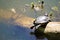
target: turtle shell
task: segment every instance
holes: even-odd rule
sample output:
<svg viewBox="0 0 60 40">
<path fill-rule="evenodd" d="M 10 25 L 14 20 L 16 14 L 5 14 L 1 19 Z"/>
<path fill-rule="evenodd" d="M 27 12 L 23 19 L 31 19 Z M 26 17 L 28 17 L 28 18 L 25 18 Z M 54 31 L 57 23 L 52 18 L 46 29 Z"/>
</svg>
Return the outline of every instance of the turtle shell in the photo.
<svg viewBox="0 0 60 40">
<path fill-rule="evenodd" d="M 39 16 L 38 18 L 37 16 L 35 23 L 45 23 L 49 21 L 51 19 L 47 16 Z"/>
</svg>

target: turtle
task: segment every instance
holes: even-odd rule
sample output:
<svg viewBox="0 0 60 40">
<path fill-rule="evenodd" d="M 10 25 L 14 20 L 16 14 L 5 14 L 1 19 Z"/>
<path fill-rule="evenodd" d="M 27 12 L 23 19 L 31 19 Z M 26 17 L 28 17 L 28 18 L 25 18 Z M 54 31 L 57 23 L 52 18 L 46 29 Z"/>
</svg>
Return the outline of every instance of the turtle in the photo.
<svg viewBox="0 0 60 40">
<path fill-rule="evenodd" d="M 35 27 L 39 25 L 42 26 L 43 25 L 47 25 L 47 23 L 51 22 L 51 20 L 49 16 L 47 15 L 49 14 L 45 14 L 45 15 L 37 17 L 33 23 L 35 25 L 30 28 L 33 29 Z"/>
<path fill-rule="evenodd" d="M 45 23 L 49 21 L 50 19 L 46 13 L 45 15 L 37 17 L 35 21 L 35 23 Z"/>
</svg>

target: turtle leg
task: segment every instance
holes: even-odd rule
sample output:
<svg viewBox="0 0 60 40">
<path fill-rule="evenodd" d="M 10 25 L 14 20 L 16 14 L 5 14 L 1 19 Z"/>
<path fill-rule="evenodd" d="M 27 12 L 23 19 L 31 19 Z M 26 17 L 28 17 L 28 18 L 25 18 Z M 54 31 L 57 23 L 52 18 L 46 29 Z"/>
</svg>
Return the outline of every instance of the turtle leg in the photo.
<svg viewBox="0 0 60 40">
<path fill-rule="evenodd" d="M 34 26 L 30 27 L 30 29 L 32 29 L 40 24 L 35 23 Z"/>
<path fill-rule="evenodd" d="M 41 23 L 35 23 L 36 19 L 33 23 L 35 25 L 29 28 L 32 29 L 35 27 L 36 30 L 36 26 L 37 26 Z"/>
<path fill-rule="evenodd" d="M 33 26 L 31 27 L 29 28 L 32 29 L 35 27 Z"/>
</svg>

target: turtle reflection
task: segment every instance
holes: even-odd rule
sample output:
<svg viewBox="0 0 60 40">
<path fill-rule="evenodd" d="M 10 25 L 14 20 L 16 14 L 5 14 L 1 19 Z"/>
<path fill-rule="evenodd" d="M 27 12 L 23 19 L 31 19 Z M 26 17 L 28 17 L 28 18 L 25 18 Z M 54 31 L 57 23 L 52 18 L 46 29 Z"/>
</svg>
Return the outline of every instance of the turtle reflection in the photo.
<svg viewBox="0 0 60 40">
<path fill-rule="evenodd" d="M 31 35 L 35 35 L 36 39 L 37 40 L 49 40 L 46 38 L 46 34 L 44 32 L 45 28 L 41 27 L 37 27 L 39 28 L 34 30 L 36 31 L 30 33 Z M 45 24 L 44 27 L 46 26 Z"/>
</svg>

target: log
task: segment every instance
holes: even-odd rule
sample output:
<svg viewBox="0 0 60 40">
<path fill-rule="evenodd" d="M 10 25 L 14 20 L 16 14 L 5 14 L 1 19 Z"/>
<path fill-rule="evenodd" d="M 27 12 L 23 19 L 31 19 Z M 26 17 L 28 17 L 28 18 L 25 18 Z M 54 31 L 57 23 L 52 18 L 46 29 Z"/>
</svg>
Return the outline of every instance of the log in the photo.
<svg viewBox="0 0 60 40">
<path fill-rule="evenodd" d="M 54 33 L 60 33 L 60 22 L 52 22 L 48 23 L 44 31 L 46 33 L 50 32 L 51 34 L 51 32 Z"/>
<path fill-rule="evenodd" d="M 39 27 L 39 28 L 34 31 L 36 38 L 45 37 L 49 38 L 47 39 L 50 40 L 60 40 L 60 22 L 49 22 L 46 27 L 46 28 Z"/>
<path fill-rule="evenodd" d="M 44 33 L 45 33 L 47 38 L 49 39 L 47 40 L 60 40 L 60 22 L 52 22 L 48 23 L 44 31 Z"/>
</svg>

